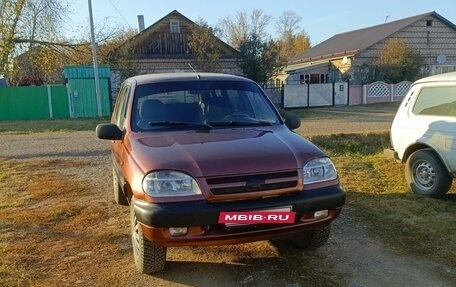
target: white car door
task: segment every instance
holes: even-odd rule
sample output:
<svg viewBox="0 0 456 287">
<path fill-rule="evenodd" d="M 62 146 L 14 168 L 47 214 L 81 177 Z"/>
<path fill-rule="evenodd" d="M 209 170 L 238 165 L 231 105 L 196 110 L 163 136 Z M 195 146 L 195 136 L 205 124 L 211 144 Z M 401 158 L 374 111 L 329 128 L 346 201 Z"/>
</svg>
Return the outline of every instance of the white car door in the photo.
<svg viewBox="0 0 456 287">
<path fill-rule="evenodd" d="M 409 110 L 408 115 L 411 121 L 411 125 L 417 134 L 417 142 L 421 142 L 431 146 L 437 152 L 444 163 L 453 175 L 456 173 L 456 83 L 431 83 L 427 84 L 423 84 L 411 106 Z"/>
</svg>

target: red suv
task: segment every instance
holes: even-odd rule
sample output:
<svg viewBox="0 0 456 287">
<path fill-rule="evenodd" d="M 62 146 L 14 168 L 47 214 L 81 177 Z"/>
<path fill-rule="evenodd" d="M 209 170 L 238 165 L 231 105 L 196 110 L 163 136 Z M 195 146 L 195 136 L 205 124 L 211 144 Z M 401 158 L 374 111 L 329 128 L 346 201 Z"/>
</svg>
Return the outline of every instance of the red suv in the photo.
<svg viewBox="0 0 456 287">
<path fill-rule="evenodd" d="M 153 273 L 163 269 L 166 261 L 166 247 L 193 245 L 223 245 L 285 237 L 298 247 L 314 249 L 326 244 L 330 231 L 330 223 L 338 216 L 345 201 L 345 193 L 339 185 L 339 179 L 334 165 L 324 153 L 310 142 L 292 131 L 300 125 L 300 119 L 295 117 L 282 118 L 259 86 L 254 82 L 245 78 L 221 74 L 178 73 L 145 75 L 129 78 L 121 86 L 110 124 L 97 125 L 97 136 L 101 139 L 111 140 L 114 190 L 114 198 L 117 203 L 130 206 L 132 243 L 136 266 L 142 273 Z"/>
</svg>

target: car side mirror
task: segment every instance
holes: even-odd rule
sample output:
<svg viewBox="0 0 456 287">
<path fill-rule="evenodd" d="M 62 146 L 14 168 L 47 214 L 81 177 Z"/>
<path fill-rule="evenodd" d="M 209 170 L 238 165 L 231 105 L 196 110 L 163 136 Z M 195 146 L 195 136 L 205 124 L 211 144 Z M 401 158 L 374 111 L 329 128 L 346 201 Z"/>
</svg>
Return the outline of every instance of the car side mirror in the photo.
<svg viewBox="0 0 456 287">
<path fill-rule="evenodd" d="M 117 125 L 113 124 L 108 124 L 104 123 L 106 124 L 98 124 L 96 128 L 96 134 L 99 139 L 112 140 L 121 140 L 123 135 L 123 132 L 119 129 Z"/>
<path fill-rule="evenodd" d="M 301 118 L 295 115 L 287 115 L 285 119 L 285 125 L 291 130 L 293 130 L 299 128 L 301 125 Z"/>
</svg>

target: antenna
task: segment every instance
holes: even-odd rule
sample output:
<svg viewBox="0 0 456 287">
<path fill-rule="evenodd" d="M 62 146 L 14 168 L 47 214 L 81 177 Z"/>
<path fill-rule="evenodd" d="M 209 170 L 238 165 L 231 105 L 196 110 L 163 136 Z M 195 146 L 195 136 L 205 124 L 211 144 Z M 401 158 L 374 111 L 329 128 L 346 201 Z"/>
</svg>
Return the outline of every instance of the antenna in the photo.
<svg viewBox="0 0 456 287">
<path fill-rule="evenodd" d="M 386 23 L 388 21 L 389 15 L 386 15 L 384 23 Z"/>
<path fill-rule="evenodd" d="M 200 76 L 190 63 L 188 63 L 188 65 L 193 71 L 196 75 L 198 80 L 199 78 L 200 80 Z"/>
</svg>

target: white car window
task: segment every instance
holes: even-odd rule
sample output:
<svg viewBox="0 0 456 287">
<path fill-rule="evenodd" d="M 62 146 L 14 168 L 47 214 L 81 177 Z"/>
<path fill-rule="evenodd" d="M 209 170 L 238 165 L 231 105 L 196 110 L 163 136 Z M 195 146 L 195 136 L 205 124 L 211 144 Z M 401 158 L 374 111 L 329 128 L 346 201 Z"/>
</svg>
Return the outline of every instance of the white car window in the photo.
<svg viewBox="0 0 456 287">
<path fill-rule="evenodd" d="M 456 86 L 442 86 L 440 87 L 423 87 L 420 92 L 413 108 L 413 113 L 417 115 L 426 115 L 443 116 L 447 116 L 456 117 Z"/>
</svg>

